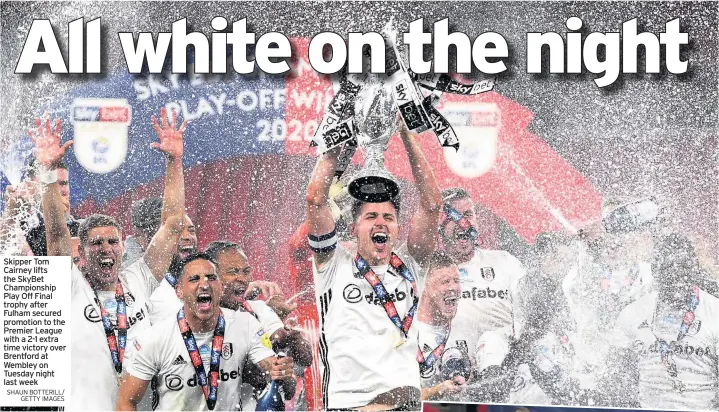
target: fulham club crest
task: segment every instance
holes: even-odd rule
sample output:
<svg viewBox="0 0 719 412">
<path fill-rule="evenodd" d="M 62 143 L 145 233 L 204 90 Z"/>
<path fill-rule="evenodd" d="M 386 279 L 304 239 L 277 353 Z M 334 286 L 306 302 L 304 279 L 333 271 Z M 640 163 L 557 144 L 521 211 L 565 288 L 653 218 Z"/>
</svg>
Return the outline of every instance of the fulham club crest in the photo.
<svg viewBox="0 0 719 412">
<path fill-rule="evenodd" d="M 697 334 L 699 331 L 701 327 L 701 323 L 703 323 L 699 320 L 696 320 L 690 324 L 687 333 L 687 335 L 693 336 Z"/>
<path fill-rule="evenodd" d="M 492 267 L 485 267 L 480 269 L 483 280 L 484 278 L 487 282 L 491 282 L 494 278 L 495 276 L 494 271 Z"/>
<path fill-rule="evenodd" d="M 221 355 L 223 359 L 228 360 L 230 359 L 233 353 L 233 344 L 231 343 L 223 343 Z"/>
</svg>

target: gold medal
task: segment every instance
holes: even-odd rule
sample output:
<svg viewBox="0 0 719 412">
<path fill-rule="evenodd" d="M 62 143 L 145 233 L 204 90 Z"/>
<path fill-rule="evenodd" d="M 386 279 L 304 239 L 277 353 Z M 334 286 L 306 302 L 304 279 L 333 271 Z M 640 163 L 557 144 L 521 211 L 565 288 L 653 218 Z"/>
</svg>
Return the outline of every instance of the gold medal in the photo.
<svg viewBox="0 0 719 412">
<path fill-rule="evenodd" d="M 395 345 L 394 346 L 395 348 L 399 348 L 400 347 L 406 343 L 407 339 L 406 336 L 405 338 L 403 334 L 400 330 L 398 340 L 395 341 Z"/>
</svg>

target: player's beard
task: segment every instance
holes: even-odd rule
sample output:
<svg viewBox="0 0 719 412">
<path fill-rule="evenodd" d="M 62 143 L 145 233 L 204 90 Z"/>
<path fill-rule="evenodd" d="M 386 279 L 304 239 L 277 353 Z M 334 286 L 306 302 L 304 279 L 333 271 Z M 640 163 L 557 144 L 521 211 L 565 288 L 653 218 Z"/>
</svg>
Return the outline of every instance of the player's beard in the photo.
<svg viewBox="0 0 719 412">
<path fill-rule="evenodd" d="M 468 236 L 463 234 L 455 230 L 451 237 L 445 237 L 445 243 L 447 250 L 458 263 L 470 261 L 474 255 L 475 245 L 474 241 Z"/>
</svg>

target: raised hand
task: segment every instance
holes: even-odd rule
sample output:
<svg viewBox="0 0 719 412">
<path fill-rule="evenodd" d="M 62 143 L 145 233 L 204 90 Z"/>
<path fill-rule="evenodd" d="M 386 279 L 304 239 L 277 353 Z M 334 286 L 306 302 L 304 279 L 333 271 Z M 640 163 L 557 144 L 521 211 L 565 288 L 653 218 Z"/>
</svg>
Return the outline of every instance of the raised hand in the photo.
<svg viewBox="0 0 719 412">
<path fill-rule="evenodd" d="M 275 295 L 266 301 L 267 304 L 280 318 L 284 320 L 289 314 L 297 309 L 297 304 L 288 303 L 282 295 Z"/>
<path fill-rule="evenodd" d="M 177 125 L 177 113 L 173 110 L 169 123 L 167 113 L 165 108 L 161 108 L 160 113 L 160 125 L 156 116 L 152 115 L 152 125 L 159 138 L 160 142 L 151 143 L 151 147 L 158 150 L 166 155 L 170 159 L 180 158 L 183 154 L 183 134 L 187 125 L 187 120 L 184 120 L 178 130 Z"/>
<path fill-rule="evenodd" d="M 254 294 L 255 294 L 257 289 L 259 289 L 261 294 L 268 300 L 272 299 L 276 295 L 282 295 L 282 292 L 280 288 L 276 283 L 267 281 L 257 280 L 258 281 L 253 281 L 248 284 L 247 289 L 244 296 L 247 299 Z"/>
<path fill-rule="evenodd" d="M 74 144 L 72 140 L 60 146 L 61 126 L 61 119 L 55 119 L 54 132 L 51 127 L 51 122 L 48 115 L 45 120 L 44 125 L 40 118 L 36 118 L 36 130 L 29 129 L 29 135 L 35 145 L 35 155 L 38 163 L 49 170 L 55 169 L 60 163 L 70 145 Z"/>
</svg>

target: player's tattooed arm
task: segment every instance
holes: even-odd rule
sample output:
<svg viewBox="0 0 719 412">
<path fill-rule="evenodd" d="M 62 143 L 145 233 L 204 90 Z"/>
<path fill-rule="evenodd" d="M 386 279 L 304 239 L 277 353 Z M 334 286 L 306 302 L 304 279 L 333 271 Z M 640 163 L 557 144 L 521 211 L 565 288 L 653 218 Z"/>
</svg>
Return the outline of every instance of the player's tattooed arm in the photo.
<svg viewBox="0 0 719 412">
<path fill-rule="evenodd" d="M 439 221 L 442 206 L 441 193 L 433 172 L 418 143 L 415 135 L 409 132 L 403 120 L 400 120 L 400 136 L 406 149 L 415 183 L 420 195 L 420 202 L 419 207 L 413 216 L 407 243 L 410 255 L 419 262 L 423 261 L 437 248 L 438 238 L 437 222 Z"/>
<path fill-rule="evenodd" d="M 118 395 L 117 403 L 116 407 L 117 411 L 136 411 L 138 403 L 140 402 L 144 395 L 150 382 L 135 377 L 125 372 L 122 379 Z"/>
<path fill-rule="evenodd" d="M 56 118 L 54 131 L 48 117 L 43 125 L 41 119 L 36 118 L 36 130 L 30 130 L 30 136 L 35 145 L 35 155 L 38 163 L 42 169 L 39 179 L 45 186 L 45 191 L 42 198 L 43 217 L 46 225 L 47 251 L 49 256 L 72 256 L 72 245 L 71 236 L 65 218 L 67 213 L 57 181 L 56 171 L 72 141 L 60 145 L 61 131 L 61 120 Z"/>
<path fill-rule="evenodd" d="M 178 128 L 177 121 L 177 114 L 174 110 L 169 120 L 166 111 L 163 107 L 160 112 L 160 123 L 154 114 L 152 120 L 153 127 L 159 139 L 159 143 L 152 143 L 151 147 L 163 153 L 166 159 L 166 171 L 161 226 L 150 243 L 144 257 L 146 263 L 150 268 L 153 275 L 158 281 L 162 280 L 169 267 L 176 250 L 179 239 L 184 229 L 185 203 L 185 191 L 182 161 L 184 146 L 183 136 L 187 123 L 186 119 Z"/>
<path fill-rule="evenodd" d="M 329 192 L 334 176 L 340 151 L 340 146 L 332 149 L 320 156 L 313 171 L 306 195 L 307 209 L 307 220 L 309 228 L 309 238 L 321 239 L 318 242 L 325 242 L 324 237 L 334 232 L 335 228 L 335 224 L 329 203 Z M 327 250 L 322 250 L 322 248 L 312 248 L 315 259 L 315 264 L 319 266 L 330 260 L 334 252 L 334 248 L 327 248 Z"/>
</svg>

